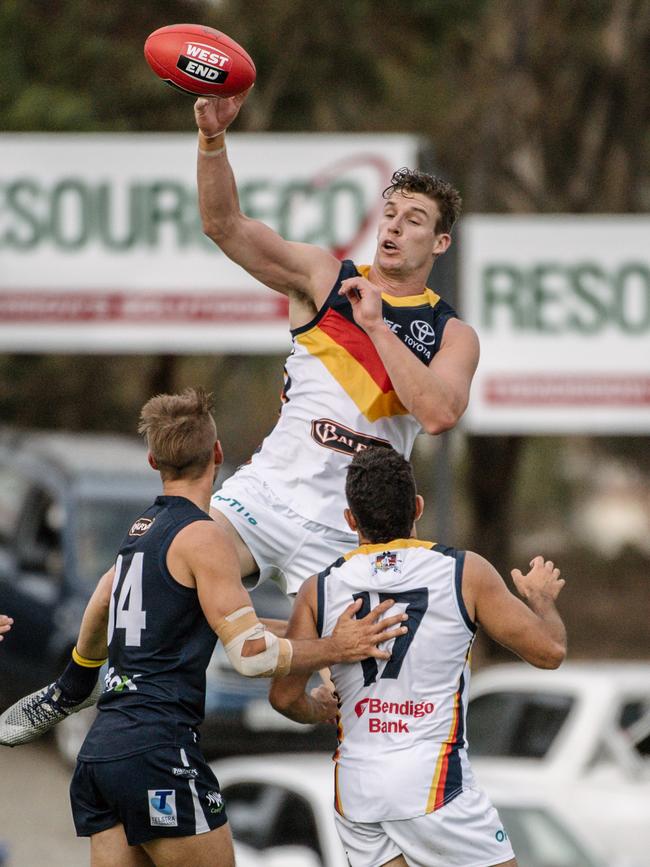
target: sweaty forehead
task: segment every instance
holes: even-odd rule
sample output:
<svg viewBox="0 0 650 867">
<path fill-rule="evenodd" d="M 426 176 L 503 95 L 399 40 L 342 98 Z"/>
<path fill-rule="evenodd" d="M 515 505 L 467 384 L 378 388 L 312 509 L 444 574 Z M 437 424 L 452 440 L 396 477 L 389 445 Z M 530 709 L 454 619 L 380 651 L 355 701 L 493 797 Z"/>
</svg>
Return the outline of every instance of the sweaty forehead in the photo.
<svg viewBox="0 0 650 867">
<path fill-rule="evenodd" d="M 384 208 L 392 206 L 397 208 L 401 211 L 406 211 L 411 210 L 423 212 L 435 221 L 440 217 L 439 210 L 436 201 L 423 193 L 402 191 L 394 191 L 388 198 L 385 203 Z"/>
</svg>

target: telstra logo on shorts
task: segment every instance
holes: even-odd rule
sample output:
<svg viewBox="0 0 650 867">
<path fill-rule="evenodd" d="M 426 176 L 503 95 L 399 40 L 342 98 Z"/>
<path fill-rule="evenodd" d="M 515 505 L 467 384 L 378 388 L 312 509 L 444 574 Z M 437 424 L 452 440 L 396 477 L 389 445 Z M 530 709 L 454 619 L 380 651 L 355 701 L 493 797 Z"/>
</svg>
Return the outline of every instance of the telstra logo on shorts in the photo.
<svg viewBox="0 0 650 867">
<path fill-rule="evenodd" d="M 377 698 L 364 698 L 355 704 L 355 713 L 359 718 L 368 710 L 368 731 L 372 733 L 409 733 L 408 723 L 404 719 L 386 720 L 374 715 L 383 715 L 388 714 L 406 717 L 420 718 L 433 714 L 435 709 L 434 702 L 415 702 L 408 700 L 401 702 L 395 702 L 383 701 Z"/>
</svg>

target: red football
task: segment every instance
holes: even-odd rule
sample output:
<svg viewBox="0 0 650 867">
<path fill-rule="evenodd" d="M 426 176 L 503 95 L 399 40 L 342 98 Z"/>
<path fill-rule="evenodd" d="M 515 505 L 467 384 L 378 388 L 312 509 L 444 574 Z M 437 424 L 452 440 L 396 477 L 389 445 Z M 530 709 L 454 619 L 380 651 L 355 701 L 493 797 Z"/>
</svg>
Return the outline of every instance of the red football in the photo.
<svg viewBox="0 0 650 867">
<path fill-rule="evenodd" d="M 167 83 L 184 92 L 197 96 L 217 96 L 230 97 L 245 91 L 254 83 L 256 76 L 255 66 L 249 55 L 239 44 L 222 32 L 206 26 L 191 24 L 177 24 L 160 28 L 150 34 L 145 43 L 144 52 L 148 64 L 156 74 Z"/>
</svg>

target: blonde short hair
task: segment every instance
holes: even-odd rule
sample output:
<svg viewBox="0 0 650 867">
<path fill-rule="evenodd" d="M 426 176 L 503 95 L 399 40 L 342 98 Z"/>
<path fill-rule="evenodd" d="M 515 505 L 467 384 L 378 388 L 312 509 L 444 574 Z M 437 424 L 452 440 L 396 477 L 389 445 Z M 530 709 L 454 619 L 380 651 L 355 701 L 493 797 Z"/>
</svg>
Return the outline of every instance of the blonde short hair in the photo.
<svg viewBox="0 0 650 867">
<path fill-rule="evenodd" d="M 149 450 L 155 460 L 163 480 L 194 479 L 201 476 L 212 456 L 217 438 L 216 424 L 211 412 L 213 405 L 212 395 L 200 388 L 188 388 L 180 394 L 162 394 L 152 397 L 141 410 L 138 432 L 144 435 Z"/>
</svg>

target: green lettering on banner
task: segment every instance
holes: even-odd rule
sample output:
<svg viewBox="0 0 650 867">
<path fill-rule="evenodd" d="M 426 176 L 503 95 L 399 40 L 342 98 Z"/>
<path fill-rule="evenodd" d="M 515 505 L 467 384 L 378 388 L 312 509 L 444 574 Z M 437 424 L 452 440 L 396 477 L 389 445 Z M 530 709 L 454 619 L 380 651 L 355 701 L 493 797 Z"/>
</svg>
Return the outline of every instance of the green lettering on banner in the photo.
<svg viewBox="0 0 650 867">
<path fill-rule="evenodd" d="M 88 188 L 84 183 L 75 179 L 66 179 L 56 184 L 52 191 L 50 210 L 50 231 L 53 241 L 59 246 L 67 250 L 79 249 L 86 243 L 91 232 L 91 222 L 92 210 Z"/>
<path fill-rule="evenodd" d="M 349 239 L 340 237 L 340 220 L 346 197 L 349 201 L 351 206 L 353 232 L 349 233 L 353 237 L 362 225 L 366 215 L 365 203 L 362 189 L 350 180 L 338 180 L 329 184 L 325 189 L 323 243 L 329 248 L 338 247 Z"/>
<path fill-rule="evenodd" d="M 645 332 L 650 327 L 650 272 L 646 266 L 640 263 L 629 263 L 622 267 L 615 277 L 615 301 L 618 318 L 622 330 L 631 334 L 637 334 Z"/>
<path fill-rule="evenodd" d="M 531 293 L 533 304 L 531 311 L 533 319 L 528 323 L 535 330 L 545 333 L 557 333 L 563 329 L 561 304 L 567 293 L 562 291 L 566 286 L 566 270 L 556 263 L 543 263 L 534 267 L 528 275 L 531 282 Z"/>
<path fill-rule="evenodd" d="M 190 242 L 191 231 L 186 220 L 186 195 L 185 188 L 182 184 L 171 181 L 159 181 L 150 185 L 148 189 L 148 207 L 146 211 L 147 221 L 144 236 L 149 246 L 157 246 L 160 241 L 160 227 L 166 224 L 170 224 L 174 230 L 177 246 L 184 247 Z"/>
<path fill-rule="evenodd" d="M 483 307 L 481 319 L 484 326 L 490 329 L 496 326 L 495 320 L 500 310 L 505 310 L 509 320 L 515 329 L 525 329 L 524 301 L 523 297 L 524 281 L 522 271 L 514 266 L 501 263 L 487 266 L 482 271 L 482 289 Z"/>
<path fill-rule="evenodd" d="M 35 247 L 43 238 L 43 227 L 35 211 L 42 193 L 40 186 L 34 181 L 27 179 L 21 179 L 8 184 L 4 189 L 4 207 L 0 207 L 0 212 L 6 210 L 9 217 L 14 216 L 17 220 L 9 224 L 0 237 L 0 244 L 4 247 L 26 250 Z"/>
<path fill-rule="evenodd" d="M 110 183 L 101 183 L 97 189 L 95 203 L 95 217 L 99 239 L 109 249 L 118 251 L 130 249 L 136 244 L 140 236 L 140 231 L 144 223 L 143 215 L 144 209 L 144 197 L 142 187 L 137 184 L 129 188 L 125 207 L 119 211 L 116 204 L 116 190 Z M 117 224 L 121 224 L 125 227 L 118 233 Z"/>
<path fill-rule="evenodd" d="M 568 328 L 586 334 L 592 334 L 597 332 L 607 325 L 608 309 L 606 301 L 609 288 L 607 275 L 599 265 L 592 263 L 585 263 L 569 268 L 569 279 L 574 295 L 580 304 L 579 309 L 570 312 L 567 319 Z"/>
</svg>

